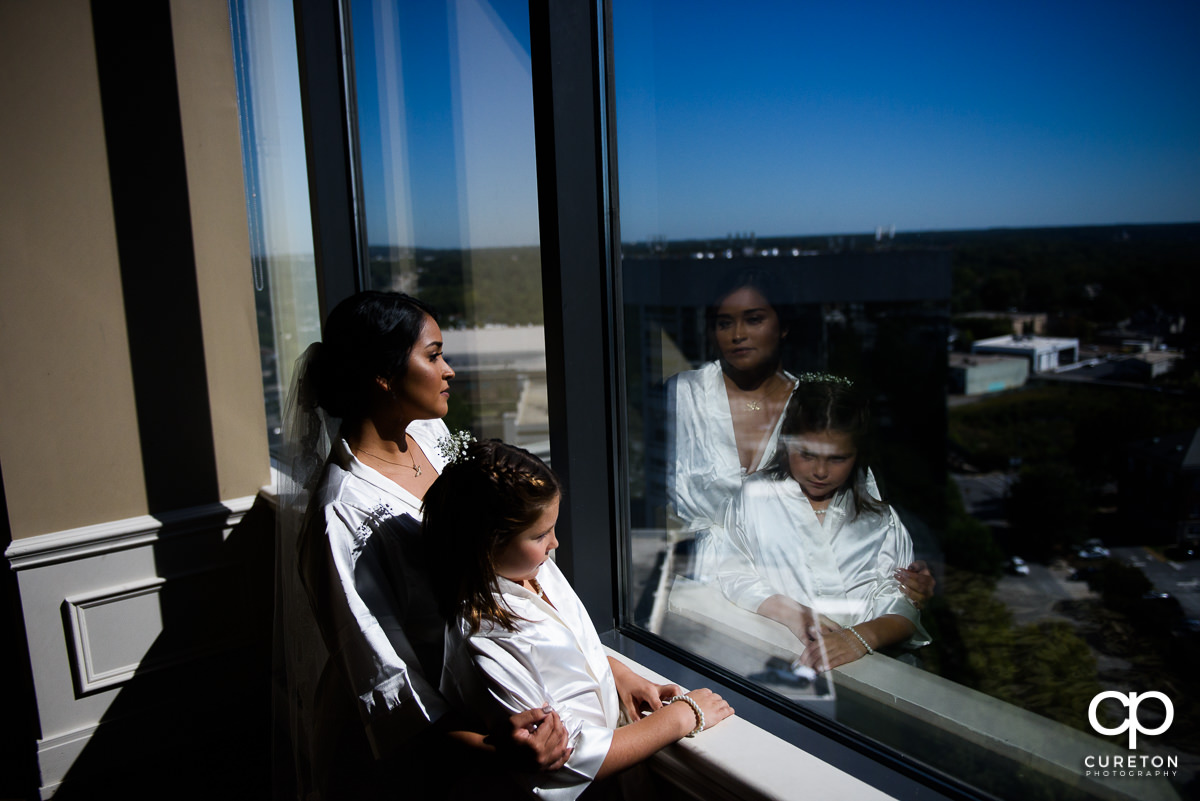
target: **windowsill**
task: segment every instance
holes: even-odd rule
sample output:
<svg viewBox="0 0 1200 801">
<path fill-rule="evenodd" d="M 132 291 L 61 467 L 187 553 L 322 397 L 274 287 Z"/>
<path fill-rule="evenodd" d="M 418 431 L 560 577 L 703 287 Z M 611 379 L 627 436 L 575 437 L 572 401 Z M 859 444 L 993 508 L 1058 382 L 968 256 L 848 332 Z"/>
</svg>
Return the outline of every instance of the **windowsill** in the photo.
<svg viewBox="0 0 1200 801">
<path fill-rule="evenodd" d="M 1085 776 L 1085 757 L 1126 755 L 1116 744 L 1041 716 L 886 656 L 876 654 L 832 670 L 834 694 L 817 701 L 799 697 L 788 700 L 904 754 L 909 759 L 968 776 L 973 784 L 1001 797 L 1023 797 L 1037 788 L 1054 798 L 1175 799 L 1179 797 L 1165 778 L 1095 778 Z M 696 641 L 688 649 L 745 676 L 738 659 L 761 665 L 771 655 L 790 660 L 798 643 L 785 627 L 730 604 L 712 588 L 692 581 L 673 586 L 665 618 L 668 627 L 676 617 L 712 632 L 712 642 Z M 792 761 L 805 752 L 781 740 L 759 758 L 771 763 Z M 702 751 L 722 768 L 745 773 L 737 747 L 728 752 Z M 656 665 L 658 670 L 671 673 L 672 669 Z"/>
<path fill-rule="evenodd" d="M 780 800 L 797 798 L 797 787 L 804 787 L 804 796 L 816 798 L 882 799 L 891 797 L 853 776 L 792 745 L 735 714 L 715 727 L 660 751 L 651 761 L 651 768 L 672 783 L 705 799 Z M 609 653 L 652 681 L 665 684 L 671 681 L 610 648 Z"/>
</svg>

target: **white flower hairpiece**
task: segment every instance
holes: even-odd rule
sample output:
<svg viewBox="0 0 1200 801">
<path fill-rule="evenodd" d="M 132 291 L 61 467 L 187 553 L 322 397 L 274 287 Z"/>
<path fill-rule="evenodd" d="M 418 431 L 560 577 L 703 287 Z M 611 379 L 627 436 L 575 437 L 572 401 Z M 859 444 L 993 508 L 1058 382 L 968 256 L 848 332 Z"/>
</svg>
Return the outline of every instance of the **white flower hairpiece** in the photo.
<svg viewBox="0 0 1200 801">
<path fill-rule="evenodd" d="M 849 387 L 853 387 L 854 383 L 851 379 L 845 377 L 827 373 L 819 372 L 807 372 L 800 374 L 797 378 L 798 382 L 803 383 L 824 383 L 841 384 Z"/>
<path fill-rule="evenodd" d="M 476 440 L 474 436 L 470 431 L 460 430 L 452 433 L 448 436 L 439 438 L 437 444 L 439 451 L 448 464 L 454 464 L 463 460 L 470 444 Z"/>
</svg>

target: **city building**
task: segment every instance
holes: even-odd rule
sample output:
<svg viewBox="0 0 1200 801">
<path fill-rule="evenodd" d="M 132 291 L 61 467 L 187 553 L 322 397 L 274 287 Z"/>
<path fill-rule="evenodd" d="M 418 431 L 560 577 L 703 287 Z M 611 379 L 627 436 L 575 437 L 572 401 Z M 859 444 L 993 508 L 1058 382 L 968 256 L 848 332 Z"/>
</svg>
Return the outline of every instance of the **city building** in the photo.
<svg viewBox="0 0 1200 801">
<path fill-rule="evenodd" d="M 1015 334 L 974 341 L 971 353 L 1020 356 L 1028 360 L 1031 373 L 1051 372 L 1078 360 L 1079 348 L 1079 340 L 1074 338 L 1053 338 L 1036 336 L 1028 334 Z"/>
<path fill-rule="evenodd" d="M 951 394 L 970 395 L 977 395 L 1017 388 L 1025 385 L 1029 374 L 1029 362 L 1022 358 L 976 354 L 965 354 L 951 352 L 949 356 L 949 385 Z"/>
</svg>

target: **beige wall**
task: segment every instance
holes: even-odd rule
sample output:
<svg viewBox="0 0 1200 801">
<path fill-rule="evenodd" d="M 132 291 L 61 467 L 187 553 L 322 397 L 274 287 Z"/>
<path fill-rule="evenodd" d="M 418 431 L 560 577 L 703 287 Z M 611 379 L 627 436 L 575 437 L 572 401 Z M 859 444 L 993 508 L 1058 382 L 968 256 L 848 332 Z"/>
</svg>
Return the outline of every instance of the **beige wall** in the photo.
<svg viewBox="0 0 1200 801">
<path fill-rule="evenodd" d="M 0 108 L 6 109 L 0 129 L 0 156 L 4 178 L 0 183 L 0 337 L 0 462 L 14 538 L 145 513 L 146 499 L 141 473 L 139 448 L 89 4 L 84 0 L 34 3 L 5 2 L 0 8 L 0 52 L 5 78 L 0 83 Z"/>
<path fill-rule="evenodd" d="M 89 2 L 82 0 L 0 1 L 0 198 L 0 465 L 14 540 L 147 513 Z M 250 495 L 268 479 L 268 462 L 239 150 L 235 88 L 226 4 L 178 2 L 172 8 L 181 85 L 180 97 L 220 491 L 222 499 Z"/>
<path fill-rule="evenodd" d="M 252 494 L 269 480 L 265 416 L 242 168 L 238 113 L 228 7 L 225 2 L 172 1 L 171 8 L 193 231 L 219 487 L 222 499 Z"/>
</svg>

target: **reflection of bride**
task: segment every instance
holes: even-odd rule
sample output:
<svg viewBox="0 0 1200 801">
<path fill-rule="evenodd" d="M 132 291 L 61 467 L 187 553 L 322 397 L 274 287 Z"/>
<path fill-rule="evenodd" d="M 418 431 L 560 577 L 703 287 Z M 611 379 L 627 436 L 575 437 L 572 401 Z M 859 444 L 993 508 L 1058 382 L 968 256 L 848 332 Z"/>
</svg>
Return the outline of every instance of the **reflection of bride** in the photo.
<svg viewBox="0 0 1200 801">
<path fill-rule="evenodd" d="M 778 296 L 768 275 L 751 269 L 733 275 L 722 287 L 708 311 L 709 331 L 720 353 L 718 360 L 672 377 L 667 384 L 668 411 L 671 436 L 668 488 L 673 509 L 686 531 L 695 532 L 695 553 L 690 574 L 701 581 L 711 578 L 726 510 L 747 477 L 767 465 L 776 449 L 780 421 L 796 380 L 782 369 L 781 345 L 788 332 L 774 304 Z"/>
</svg>

